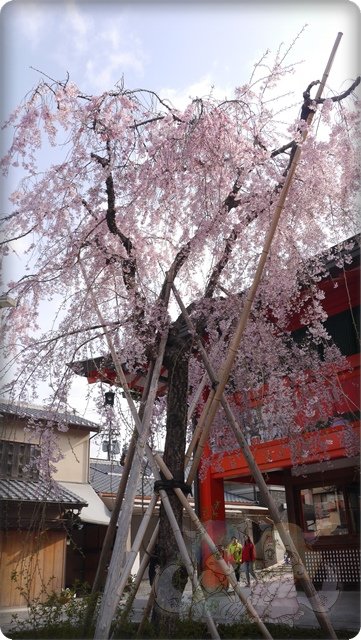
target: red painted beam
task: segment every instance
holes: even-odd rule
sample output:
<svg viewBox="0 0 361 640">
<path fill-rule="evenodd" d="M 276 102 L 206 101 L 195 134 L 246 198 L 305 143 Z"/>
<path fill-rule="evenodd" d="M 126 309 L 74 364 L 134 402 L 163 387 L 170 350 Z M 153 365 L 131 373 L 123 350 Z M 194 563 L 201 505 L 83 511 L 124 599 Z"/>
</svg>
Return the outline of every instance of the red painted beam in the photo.
<svg viewBox="0 0 361 640">
<path fill-rule="evenodd" d="M 328 459 L 347 458 L 348 454 L 345 443 L 345 425 L 337 425 L 320 431 L 316 431 L 300 437 L 299 455 L 292 459 L 290 446 L 287 438 L 251 444 L 251 450 L 257 464 L 262 472 L 288 468 L 298 464 L 305 464 L 319 461 L 320 457 L 324 458 L 326 451 Z M 249 476 L 250 472 L 245 458 L 240 450 L 236 450 L 227 454 L 214 454 L 211 469 L 211 475 L 213 479 L 240 476 Z M 352 431 L 357 439 L 359 432 L 359 422 L 351 424 Z"/>
</svg>

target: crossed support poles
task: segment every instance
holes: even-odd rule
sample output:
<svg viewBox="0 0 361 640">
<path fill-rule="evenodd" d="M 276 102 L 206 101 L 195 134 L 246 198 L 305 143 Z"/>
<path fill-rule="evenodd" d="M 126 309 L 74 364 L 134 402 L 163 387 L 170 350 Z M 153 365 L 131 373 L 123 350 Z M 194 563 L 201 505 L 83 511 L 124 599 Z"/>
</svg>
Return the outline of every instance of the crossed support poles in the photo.
<svg viewBox="0 0 361 640">
<path fill-rule="evenodd" d="M 107 342 L 115 365 L 119 382 L 123 388 L 134 420 L 137 433 L 137 441 L 118 520 L 118 527 L 99 613 L 94 637 L 101 639 L 108 638 L 117 607 L 130 573 L 136 554 L 139 549 L 144 528 L 143 526 L 128 560 L 124 562 L 126 542 L 132 515 L 132 509 L 144 454 L 147 455 L 155 480 L 161 479 L 157 463 L 168 480 L 172 475 L 160 458 L 156 458 L 147 443 L 151 418 L 151 412 L 154 402 L 168 334 L 165 330 L 159 344 L 158 353 L 153 367 L 149 369 L 148 377 L 149 381 L 143 419 L 141 420 L 131 396 L 123 370 L 110 336 L 106 333 Z M 182 534 L 175 517 L 166 491 L 161 488 L 159 494 L 171 526 L 182 560 L 192 584 L 194 596 L 202 603 L 207 626 L 212 638 L 218 639 L 219 635 L 197 577 L 196 571 L 189 556 Z M 219 553 L 216 546 L 209 536 L 193 511 L 183 493 L 180 489 L 174 489 L 180 499 L 215 555 L 224 573 L 230 574 L 229 580 L 256 622 L 265 638 L 272 638 L 253 606 L 246 599 L 240 589 L 232 571 L 222 557 L 218 559 Z M 84 266 L 80 263 L 80 267 L 100 322 L 105 323 L 93 292 Z M 168 304 L 173 279 L 169 273 L 166 300 Z M 155 503 L 153 498 L 145 517 L 150 518 Z M 119 582 L 119 569 L 121 568 L 121 578 Z"/>
<path fill-rule="evenodd" d="M 309 577 L 292 540 L 279 518 L 278 510 L 269 492 L 263 477 L 253 458 L 242 429 L 238 426 L 224 393 L 251 310 L 283 208 L 301 153 L 301 144 L 296 149 L 269 228 L 253 282 L 247 294 L 239 321 L 229 347 L 228 354 L 217 376 L 213 370 L 203 347 L 199 340 L 199 349 L 212 389 L 204 408 L 185 459 L 185 465 L 193 456 L 187 484 L 191 485 L 195 478 L 200 460 L 215 416 L 221 404 L 223 408 L 249 466 L 283 542 L 292 559 L 292 563 L 321 627 L 329 638 L 338 639 L 324 607 Z M 135 432 L 133 444 L 128 453 L 129 478 L 125 478 L 116 502 L 117 508 L 111 522 L 112 532 L 118 526 L 115 542 L 95 632 L 95 638 L 103 639 L 109 636 L 114 615 L 155 504 L 158 497 L 152 498 L 128 559 L 124 561 L 126 542 L 132 514 L 132 509 L 143 456 L 147 455 L 155 480 L 160 480 L 160 471 L 165 479 L 172 480 L 172 475 L 159 454 L 154 454 L 147 443 L 153 407 L 168 334 L 166 329 L 160 339 L 157 356 L 149 368 L 144 396 L 144 409 L 138 414 L 129 390 L 126 379 L 109 333 L 105 334 L 118 377 L 118 382 L 122 386 L 135 423 Z M 265 638 L 272 638 L 253 606 L 245 597 L 237 582 L 233 571 L 220 555 L 215 544 L 194 512 L 182 490 L 178 488 L 173 488 L 181 503 L 204 540 L 208 545 L 221 570 L 226 576 Z M 165 490 L 160 487 L 159 495 L 171 525 L 182 560 L 192 584 L 194 597 L 203 603 L 205 620 L 212 638 L 219 638 L 217 629 L 207 605 L 204 595 Z M 164 302 L 167 309 L 172 289 L 190 330 L 195 334 L 192 324 L 174 284 L 172 268 L 168 274 Z M 339 32 L 324 72 L 316 98 L 321 96 L 342 35 Z M 84 268 L 81 262 L 80 267 L 100 321 L 104 322 Z M 147 563 L 146 556 L 135 581 L 139 585 Z M 313 116 L 312 111 L 306 121 L 310 126 Z M 148 552 L 157 537 L 154 532 Z M 302 135 L 302 141 L 307 137 L 307 130 Z"/>
<path fill-rule="evenodd" d="M 172 475 L 159 454 L 154 454 L 147 443 L 150 420 L 148 408 L 152 393 L 148 395 L 143 421 L 141 421 L 135 407 L 121 366 L 114 352 L 112 353 L 117 369 L 117 374 L 127 397 L 135 421 L 137 432 L 136 444 L 133 451 L 129 449 L 132 458 L 129 462 L 130 471 L 125 490 L 124 499 L 118 507 L 122 506 L 118 523 L 118 529 L 94 638 L 109 638 L 111 626 L 118 603 L 123 593 L 135 559 L 141 544 L 157 499 L 153 497 L 145 514 L 128 558 L 124 564 L 124 550 L 132 513 L 130 508 L 133 504 L 140 466 L 144 453 L 148 458 L 155 480 L 160 480 L 160 471 L 167 480 L 172 480 Z M 255 463 L 245 438 L 234 417 L 226 399 L 222 393 L 221 402 L 227 416 L 263 496 L 286 547 L 297 564 L 298 572 L 305 584 L 305 591 L 315 606 L 315 613 L 319 620 L 321 627 L 327 629 L 330 638 L 337 638 L 328 620 L 323 606 L 301 562 L 291 539 L 280 521 L 277 508 L 272 499 L 262 475 Z M 273 638 L 251 603 L 246 598 L 237 582 L 233 571 L 220 555 L 216 545 L 194 512 L 182 490 L 178 488 L 173 488 L 176 494 L 202 538 L 208 545 L 221 570 L 227 577 L 234 590 L 265 638 Z M 213 620 L 180 531 L 165 490 L 160 488 L 159 494 L 170 521 L 179 550 L 193 587 L 193 597 L 202 603 L 206 622 L 212 638 L 220 638 Z M 149 389 L 156 390 L 167 337 L 166 333 L 162 337 L 156 362 L 150 375 Z M 186 460 L 198 441 L 197 452 L 202 448 L 201 443 L 206 441 L 211 425 L 210 421 L 207 428 L 197 428 L 186 456 Z M 129 611 L 148 562 L 148 556 L 144 555 L 129 601 L 126 605 L 125 612 Z M 211 383 L 216 384 L 216 377 L 200 340 L 199 349 Z M 190 330 L 194 333 L 192 324 L 175 286 L 171 282 L 171 287 Z M 187 480 L 188 485 L 192 483 L 198 464 L 193 464 Z M 155 542 L 157 534 L 157 529 L 152 536 L 147 552 L 150 553 Z M 121 566 L 121 575 L 119 580 L 119 570 Z"/>
</svg>

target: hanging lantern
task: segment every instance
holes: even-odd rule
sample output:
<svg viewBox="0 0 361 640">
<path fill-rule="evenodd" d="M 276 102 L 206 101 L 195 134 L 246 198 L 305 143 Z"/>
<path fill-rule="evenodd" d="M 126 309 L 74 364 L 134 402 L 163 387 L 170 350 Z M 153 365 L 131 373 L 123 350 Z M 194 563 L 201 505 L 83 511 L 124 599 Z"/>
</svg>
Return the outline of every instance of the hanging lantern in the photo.
<svg viewBox="0 0 361 640">
<path fill-rule="evenodd" d="M 114 406 L 114 401 L 115 393 L 112 391 L 107 391 L 104 395 L 104 406 Z"/>
</svg>

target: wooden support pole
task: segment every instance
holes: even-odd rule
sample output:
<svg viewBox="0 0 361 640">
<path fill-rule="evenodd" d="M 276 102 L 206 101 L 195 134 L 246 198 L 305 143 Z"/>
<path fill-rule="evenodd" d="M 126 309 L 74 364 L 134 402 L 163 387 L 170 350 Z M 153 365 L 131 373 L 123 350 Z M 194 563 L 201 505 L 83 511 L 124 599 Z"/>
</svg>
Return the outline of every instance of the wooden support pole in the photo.
<svg viewBox="0 0 361 640">
<path fill-rule="evenodd" d="M 239 445 L 246 460 L 251 473 L 259 489 L 264 502 L 268 508 L 272 519 L 291 558 L 293 568 L 310 602 L 311 606 L 320 625 L 327 633 L 330 638 L 337 638 L 326 611 L 301 559 L 297 549 L 289 533 L 284 526 L 281 520 L 278 508 L 271 494 L 260 470 L 253 456 L 245 436 L 242 430 L 239 426 L 235 418 L 226 396 L 222 394 L 221 403 Z M 195 332 L 192 322 L 175 286 L 173 284 L 173 292 L 187 325 L 189 329 L 195 337 L 203 361 L 208 375 L 213 384 L 216 380 L 214 370 L 201 341 Z"/>
<path fill-rule="evenodd" d="M 229 581 L 250 615 L 254 619 L 264 638 L 273 640 L 271 635 L 259 616 L 256 610 L 244 594 L 237 581 L 232 567 L 226 563 L 218 551 L 217 547 L 201 522 L 194 512 L 186 497 L 180 489 L 174 487 L 174 491 L 178 497 L 181 503 L 204 540 L 209 546 L 222 571 Z M 154 457 L 163 475 L 169 480 L 173 478 L 171 473 L 158 453 Z"/>
<path fill-rule="evenodd" d="M 92 594 L 100 592 L 105 571 L 109 561 L 111 549 L 116 532 L 119 516 L 125 493 L 130 471 L 133 461 L 136 448 L 137 432 L 133 431 L 132 437 L 130 441 L 128 450 L 125 458 L 125 462 L 122 475 L 118 489 L 110 520 L 103 543 L 95 577 L 92 587 Z M 88 604 L 85 614 L 83 632 L 85 638 L 88 634 L 89 629 L 92 623 L 97 603 L 95 598 L 90 598 Z"/>
<path fill-rule="evenodd" d="M 153 406 L 155 397 L 167 339 L 167 332 L 161 338 L 156 364 L 153 375 L 151 388 L 145 409 L 143 422 L 141 422 L 137 414 L 136 425 L 139 435 L 135 454 L 126 489 L 125 497 L 122 510 L 120 514 L 118 525 L 118 529 L 108 573 L 107 581 L 105 587 L 96 628 L 95 637 L 103 640 L 109 636 L 110 628 L 119 599 L 117 595 L 116 588 L 119 578 L 119 567 L 122 563 L 121 560 L 124 554 L 127 536 L 130 526 L 132 515 L 135 496 L 139 479 L 142 461 L 145 453 L 146 442 L 148 438 L 151 415 L 149 408 Z"/>
<path fill-rule="evenodd" d="M 144 417 L 141 421 L 130 392 L 123 369 L 112 341 L 108 332 L 104 333 L 115 366 L 118 378 L 123 387 L 135 423 L 135 427 L 138 432 L 137 445 L 126 488 L 126 498 L 119 518 L 117 532 L 108 572 L 94 637 L 102 640 L 109 637 L 110 628 L 118 602 L 115 590 L 119 576 L 119 569 L 122 565 L 126 546 L 126 541 L 131 522 L 134 500 L 150 424 L 153 407 L 157 391 L 160 373 L 163 362 L 165 348 L 168 337 L 168 331 L 164 331 L 161 337 L 155 362 L 152 368 L 149 390 L 144 410 Z M 80 268 L 100 323 L 106 325 L 83 264 L 80 261 Z M 169 277 L 167 284 L 165 298 L 165 305 L 168 305 L 172 281 Z"/>
<path fill-rule="evenodd" d="M 194 461 L 195 451 L 199 447 L 199 442 L 202 436 L 204 425 L 205 419 L 208 413 L 213 397 L 215 391 L 211 390 L 208 396 L 204 406 L 200 417 L 193 432 L 192 439 L 187 449 L 185 456 L 185 470 L 193 457 Z M 189 476 L 188 481 L 191 480 L 190 484 L 194 481 L 195 475 L 194 473 L 192 476 Z M 197 456 L 198 463 L 201 457 Z M 205 442 L 203 442 L 202 452 L 204 447 Z"/>
<path fill-rule="evenodd" d="M 228 354 L 217 377 L 217 385 L 215 391 L 211 393 L 207 413 L 200 418 L 204 425 L 202 437 L 198 444 L 195 458 L 192 464 L 187 483 L 193 482 L 206 439 L 215 416 L 220 405 L 224 390 L 230 375 L 251 310 L 270 250 L 273 239 L 275 235 L 283 208 L 301 155 L 301 145 L 298 145 L 280 194 L 279 200 L 275 208 L 271 223 L 265 239 L 252 285 L 247 291 L 243 309 L 237 326 L 228 349 Z M 317 96 L 320 97 L 331 68 L 342 34 L 338 33 L 323 75 Z M 302 134 L 302 142 L 307 138 L 307 128 Z M 312 123 L 313 115 L 312 111 L 308 118 L 308 125 Z"/>
<path fill-rule="evenodd" d="M 118 573 L 125 547 L 125 537 L 129 529 L 136 488 L 142 457 L 142 451 L 148 450 L 148 459 L 153 467 L 154 476 L 160 478 L 150 447 L 146 444 L 149 426 L 168 335 L 166 330 L 161 338 L 145 408 L 144 413 L 144 420 L 141 422 L 130 393 L 122 367 L 112 342 L 108 333 L 105 334 L 117 373 L 119 379 L 122 385 L 135 421 L 135 427 L 138 431 L 138 437 L 135 461 L 130 472 L 126 495 L 125 505 L 122 511 L 115 543 L 97 623 L 94 638 L 101 640 L 109 637 L 111 624 L 119 599 L 119 594 L 114 592 L 114 588 L 117 584 Z M 168 498 L 167 494 L 164 490 L 160 490 L 159 494 L 171 525 L 181 556 L 193 586 L 200 594 L 200 598 L 205 599 L 199 585 L 180 530 Z M 219 634 L 205 602 L 205 610 L 206 622 L 212 639 L 219 640 Z M 82 263 L 79 264 L 94 304 L 100 323 L 105 324 Z M 169 277 L 167 283 L 166 304 L 168 304 L 173 279 Z"/>
<path fill-rule="evenodd" d="M 129 474 L 133 461 L 136 448 L 137 432 L 133 431 L 126 456 L 122 473 L 114 505 L 111 514 L 111 516 L 104 540 L 96 573 L 92 588 L 92 593 L 98 592 L 100 589 L 106 566 L 109 560 L 111 546 L 115 535 L 118 520 L 128 480 Z"/>
<path fill-rule="evenodd" d="M 182 560 L 192 584 L 193 593 L 198 600 L 203 603 L 204 613 L 208 630 L 212 639 L 219 640 L 220 637 L 202 590 L 197 578 L 195 568 L 194 568 L 190 558 L 180 529 L 171 506 L 168 495 L 164 489 L 160 489 L 159 493 L 165 510 L 178 546 Z"/>
<path fill-rule="evenodd" d="M 121 621 L 125 621 L 130 613 L 134 600 L 140 585 L 143 578 L 144 573 L 149 563 L 149 557 L 152 552 L 155 545 L 158 534 L 159 528 L 159 518 L 157 522 L 145 553 L 141 561 L 134 584 L 132 586 L 131 591 L 128 597 L 124 608 L 121 615 Z"/>
<path fill-rule="evenodd" d="M 123 567 L 121 567 L 120 579 L 116 586 L 116 593 L 118 602 L 122 596 L 132 569 L 136 556 L 140 548 L 156 504 L 158 500 L 158 496 L 154 493 L 144 514 L 130 551 L 127 555 L 126 561 Z"/>
<path fill-rule="evenodd" d="M 136 638 L 141 638 L 142 636 L 144 627 L 146 622 L 149 618 L 153 608 L 155 600 L 155 584 L 154 582 L 151 588 L 146 606 L 144 610 L 143 615 L 141 620 L 136 634 Z"/>
</svg>

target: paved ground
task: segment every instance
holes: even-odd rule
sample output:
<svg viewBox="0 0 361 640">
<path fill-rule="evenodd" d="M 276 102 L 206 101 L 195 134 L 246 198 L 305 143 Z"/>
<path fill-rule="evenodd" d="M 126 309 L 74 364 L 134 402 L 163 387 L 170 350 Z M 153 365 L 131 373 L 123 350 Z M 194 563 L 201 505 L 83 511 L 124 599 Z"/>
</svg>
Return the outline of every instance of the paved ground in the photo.
<svg viewBox="0 0 361 640">
<path fill-rule="evenodd" d="M 277 576 L 261 576 L 259 582 L 250 589 L 241 584 L 242 592 L 266 624 L 270 622 L 284 623 L 290 626 L 290 638 L 292 638 L 292 627 L 317 628 L 319 625 L 311 604 L 305 596 L 296 591 L 293 580 L 290 574 L 284 573 Z M 204 619 L 204 605 L 210 610 L 215 621 L 219 623 L 230 623 L 242 619 L 246 612 L 247 607 L 232 590 L 219 592 L 208 596 L 203 603 L 195 604 L 193 600 L 190 585 L 187 586 L 182 603 L 182 613 L 186 617 L 191 613 L 194 619 Z M 330 585 L 325 585 L 319 594 L 334 629 L 348 629 L 353 632 L 350 639 L 355 637 L 360 632 L 360 592 L 342 591 L 337 590 Z M 140 621 L 148 599 L 149 589 L 148 583 L 144 581 L 139 590 L 133 607 L 133 621 Z M 15 609 L 0 609 L 0 639 L 2 640 L 1 631 L 6 637 L 11 638 L 12 618 Z M 26 618 L 28 609 L 17 609 L 16 612 L 20 618 Z"/>
<path fill-rule="evenodd" d="M 242 592 L 255 609 L 260 617 L 265 623 L 269 622 L 286 624 L 291 627 L 318 628 L 319 624 L 313 608 L 315 604 L 310 602 L 304 594 L 296 591 L 291 574 L 282 574 L 277 576 L 268 577 L 261 577 L 257 585 L 253 585 L 251 589 L 241 584 Z M 190 613 L 194 619 L 204 619 L 204 606 L 208 607 L 215 621 L 219 623 L 229 623 L 241 620 L 247 612 L 247 607 L 232 590 L 224 591 L 207 596 L 204 603 L 194 604 L 190 585 L 187 585 L 182 604 L 183 614 L 186 618 Z M 318 593 L 321 601 L 334 629 L 348 629 L 355 632 L 350 638 L 356 636 L 360 630 L 360 591 L 339 591 L 330 585 L 326 584 Z M 138 595 L 134 612 L 135 619 L 139 622 L 147 600 L 146 593 Z"/>
</svg>

